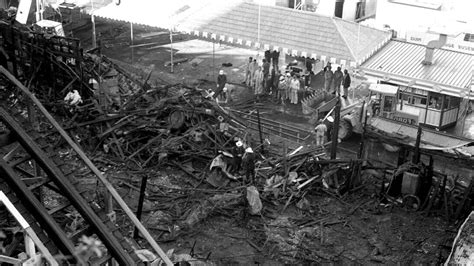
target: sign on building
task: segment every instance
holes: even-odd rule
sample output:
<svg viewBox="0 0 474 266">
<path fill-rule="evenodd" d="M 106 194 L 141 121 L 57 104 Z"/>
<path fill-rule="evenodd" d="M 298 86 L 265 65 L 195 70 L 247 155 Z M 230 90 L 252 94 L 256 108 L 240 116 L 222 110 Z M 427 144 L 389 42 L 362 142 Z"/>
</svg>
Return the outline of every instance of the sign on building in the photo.
<svg viewBox="0 0 474 266">
<path fill-rule="evenodd" d="M 473 54 L 474 56 L 474 42 L 464 41 L 464 34 L 460 34 L 460 35 L 456 37 L 452 37 L 448 36 L 447 43 L 441 48 L 448 50 L 460 52 L 464 53 Z M 418 32 L 412 31 L 407 31 L 406 38 L 407 42 L 424 45 L 425 45 L 430 41 L 439 39 L 439 35 L 431 33 Z"/>
</svg>

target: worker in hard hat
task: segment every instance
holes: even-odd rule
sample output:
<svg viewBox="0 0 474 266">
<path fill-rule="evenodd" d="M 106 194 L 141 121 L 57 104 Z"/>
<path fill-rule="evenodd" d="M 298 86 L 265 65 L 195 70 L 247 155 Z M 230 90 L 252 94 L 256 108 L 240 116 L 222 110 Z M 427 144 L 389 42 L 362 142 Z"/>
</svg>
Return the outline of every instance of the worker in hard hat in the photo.
<svg viewBox="0 0 474 266">
<path fill-rule="evenodd" d="M 65 97 L 64 100 L 66 103 L 67 104 L 71 106 L 75 106 L 81 103 L 82 103 L 82 98 L 78 91 L 74 89 L 74 90 L 69 92 Z"/>
<path fill-rule="evenodd" d="M 232 148 L 233 162 L 231 173 L 234 174 L 239 173 L 239 172 L 241 169 L 242 162 L 242 158 L 245 152 L 245 150 L 243 146 L 243 142 L 239 139 L 235 144 L 236 145 Z"/>
<path fill-rule="evenodd" d="M 321 118 L 318 122 L 318 124 L 315 128 L 314 130 L 316 135 L 316 144 L 317 146 L 321 146 L 324 145 L 327 131 L 327 127 L 324 123 L 322 119 Z"/>
<path fill-rule="evenodd" d="M 255 182 L 255 166 L 256 156 L 253 151 L 252 147 L 247 147 L 244 154 L 242 158 L 242 164 L 245 171 L 245 176 L 244 183 L 246 184 L 251 183 L 249 184 L 254 184 Z"/>
</svg>

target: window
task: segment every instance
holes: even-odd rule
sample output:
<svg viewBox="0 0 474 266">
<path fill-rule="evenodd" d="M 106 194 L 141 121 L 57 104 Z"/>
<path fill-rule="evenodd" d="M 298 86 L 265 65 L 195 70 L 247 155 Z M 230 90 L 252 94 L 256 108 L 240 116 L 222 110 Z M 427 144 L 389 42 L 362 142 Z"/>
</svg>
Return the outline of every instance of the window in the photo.
<svg viewBox="0 0 474 266">
<path fill-rule="evenodd" d="M 393 106 L 395 98 L 394 96 L 385 96 L 384 104 L 383 107 L 383 111 L 386 112 L 392 112 L 393 108 Z"/>
<path fill-rule="evenodd" d="M 402 102 L 403 100 L 403 104 L 412 105 L 420 107 L 426 107 L 427 101 L 427 97 L 420 95 L 410 93 L 406 93 L 404 92 L 399 94 L 399 98 Z"/>
<path fill-rule="evenodd" d="M 441 108 L 442 100 L 444 96 L 438 93 L 431 93 L 429 97 L 429 100 L 428 107 L 432 109 L 436 109 L 440 110 Z"/>
<path fill-rule="evenodd" d="M 468 33 L 466 33 L 464 37 L 464 41 L 473 42 L 474 42 L 474 34 Z"/>
<path fill-rule="evenodd" d="M 445 96 L 443 107 L 443 109 L 449 109 L 450 107 L 451 97 L 449 96 Z"/>
<path fill-rule="evenodd" d="M 448 108 L 458 108 L 460 107 L 461 99 L 462 98 L 454 97 L 451 96 L 450 99 L 450 107 Z"/>
<path fill-rule="evenodd" d="M 360 18 L 365 17 L 365 3 L 363 0 L 362 2 L 358 2 L 356 5 L 356 14 L 355 19 L 359 19 Z"/>
</svg>

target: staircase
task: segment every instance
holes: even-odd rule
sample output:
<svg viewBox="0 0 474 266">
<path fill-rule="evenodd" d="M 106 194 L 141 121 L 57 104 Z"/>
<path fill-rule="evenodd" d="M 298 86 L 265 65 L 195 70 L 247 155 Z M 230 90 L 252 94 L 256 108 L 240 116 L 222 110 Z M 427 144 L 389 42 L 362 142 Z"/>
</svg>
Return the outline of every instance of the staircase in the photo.
<svg viewBox="0 0 474 266">
<path fill-rule="evenodd" d="M 112 186 L 75 143 L 28 90 L 1 66 L 0 71 L 22 90 L 29 100 L 30 106 L 26 107 L 19 102 L 7 109 L 0 107 L 0 127 L 8 129 L 8 139 L 14 141 L 0 148 L 0 188 L 14 204 L 53 256 L 63 259 L 65 264 L 76 265 L 102 265 L 113 260 L 120 265 L 143 265 L 154 262 L 159 263 L 160 259 L 155 256 L 143 256 L 144 249 L 150 249 L 161 257 L 162 262 L 171 265 L 173 264 L 134 215 Z M 127 224 L 137 228 L 146 240 L 142 247 L 131 238 L 122 234 L 120 226 L 116 224 L 113 210 L 107 209 L 110 205 L 126 214 L 128 219 Z M 76 248 L 80 243 L 83 235 L 99 239 L 106 251 L 101 257 L 93 256 L 85 258 L 78 253 Z M 84 176 L 95 177 L 95 184 L 100 184 L 112 198 L 104 197 L 101 193 L 83 185 L 80 179 Z M 70 150 L 67 161 L 57 150 L 59 142 Z M 74 214 L 73 220 L 80 221 L 81 228 L 70 229 L 69 214 Z M 37 124 L 26 120 L 25 111 L 30 107 L 30 115 L 35 113 Z M 41 198 L 44 192 L 54 196 L 55 203 L 47 202 Z M 107 199 L 115 200 L 115 204 L 109 203 Z M 31 107 L 31 101 L 37 106 Z"/>
</svg>

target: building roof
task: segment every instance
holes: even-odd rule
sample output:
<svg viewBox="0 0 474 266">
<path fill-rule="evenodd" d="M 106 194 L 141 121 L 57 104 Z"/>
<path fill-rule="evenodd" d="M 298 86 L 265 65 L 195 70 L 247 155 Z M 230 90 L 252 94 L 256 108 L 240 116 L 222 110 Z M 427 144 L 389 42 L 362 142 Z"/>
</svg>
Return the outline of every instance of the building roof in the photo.
<svg viewBox="0 0 474 266">
<path fill-rule="evenodd" d="M 468 95 L 472 85 L 473 79 L 474 55 L 440 49 L 435 49 L 433 57 L 433 65 L 423 65 L 422 62 L 425 56 L 426 46 L 398 41 L 390 41 L 386 46 L 361 65 L 361 69 L 364 74 L 382 80 L 421 89 L 450 95 L 458 97 L 464 97 Z"/>
<path fill-rule="evenodd" d="M 199 1 L 183 0 L 171 1 L 174 3 L 172 8 L 155 9 L 146 4 L 157 0 L 134 0 L 133 4 L 126 0 L 118 6 L 111 4 L 94 12 L 97 16 L 163 28 L 172 28 L 177 31 L 185 32 L 201 38 L 219 41 L 233 45 L 255 48 L 278 50 L 291 55 L 308 57 L 345 65 L 353 65 L 360 64 L 388 42 L 391 36 L 389 32 L 378 30 L 336 18 L 327 17 L 315 13 L 274 6 L 264 6 L 242 0 L 207 0 Z"/>
</svg>

